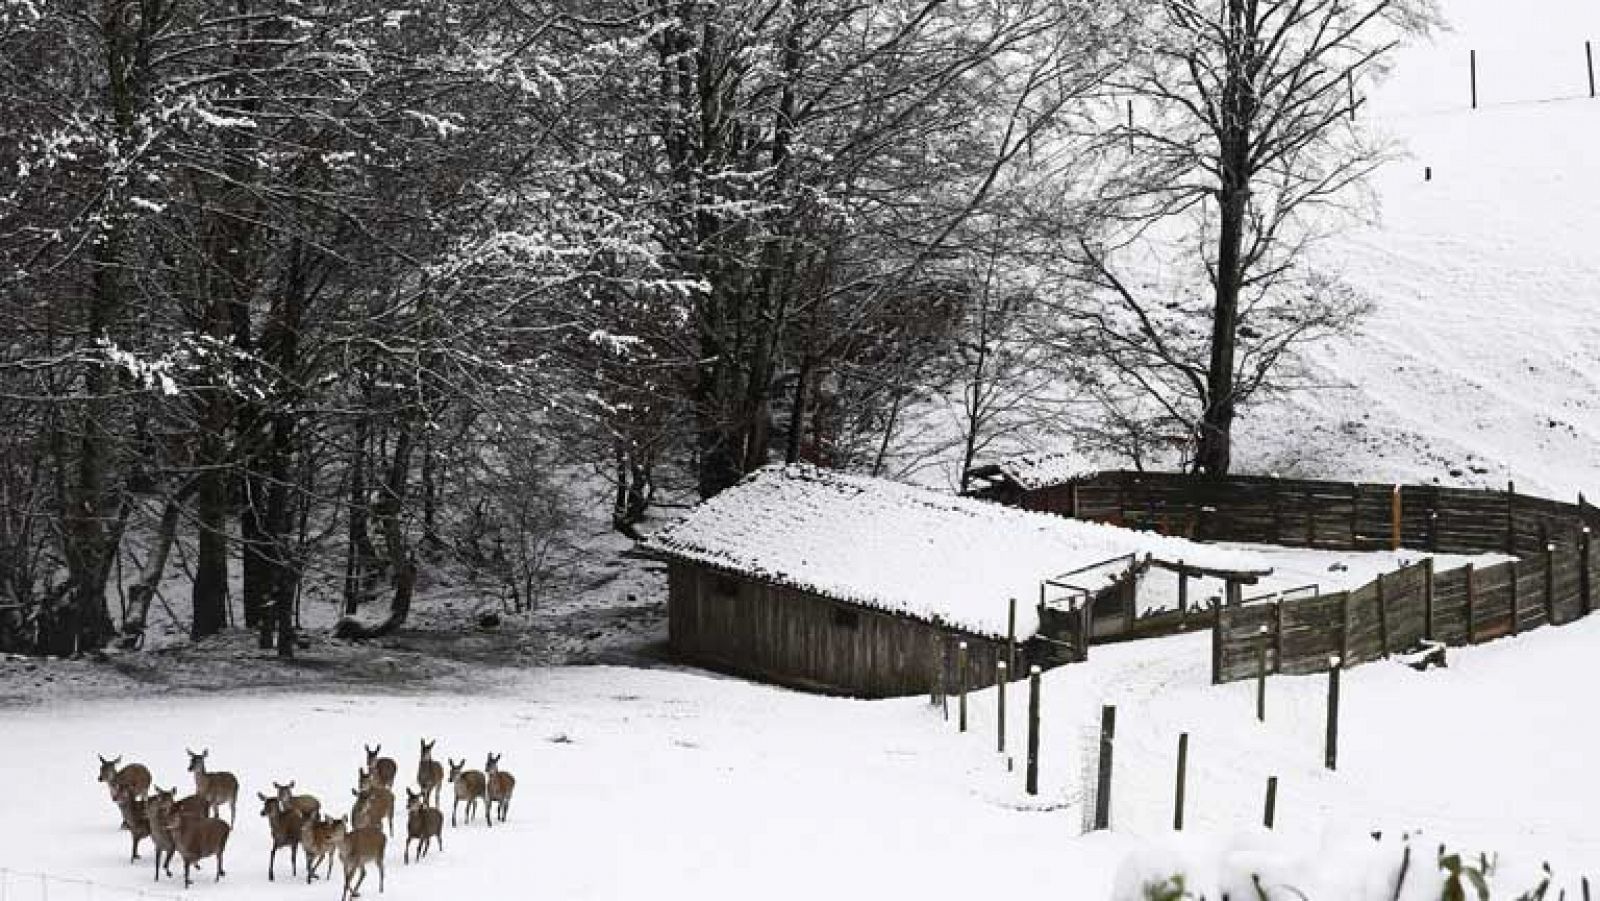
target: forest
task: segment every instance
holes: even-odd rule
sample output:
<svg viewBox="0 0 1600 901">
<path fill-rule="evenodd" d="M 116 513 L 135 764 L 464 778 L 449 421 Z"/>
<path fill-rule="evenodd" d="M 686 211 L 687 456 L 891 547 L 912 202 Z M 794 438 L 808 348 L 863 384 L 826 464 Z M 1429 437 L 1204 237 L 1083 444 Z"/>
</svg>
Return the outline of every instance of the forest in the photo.
<svg viewBox="0 0 1600 901">
<path fill-rule="evenodd" d="M 342 638 L 369 639 L 405 624 L 420 569 L 448 559 L 524 606 L 534 604 L 542 569 L 583 503 L 629 538 L 662 502 L 709 497 L 765 464 L 787 460 L 910 479 L 942 460 L 960 489 L 985 453 L 1049 440 L 1124 466 L 1169 465 L 1218 476 L 1230 471 L 1232 425 L 1254 400 L 1297 388 L 1296 350 L 1356 323 L 1366 303 L 1336 275 L 1308 265 L 1304 250 L 1364 208 L 1363 179 L 1395 149 L 1367 128 L 1362 99 L 1399 42 L 1439 27 L 1429 0 L 66 0 L 0 0 L 0 650 L 63 655 L 142 643 L 157 591 L 180 555 L 191 574 L 193 639 L 223 631 L 232 591 L 264 648 L 295 654 L 293 606 L 309 582 L 340 599 Z"/>
</svg>

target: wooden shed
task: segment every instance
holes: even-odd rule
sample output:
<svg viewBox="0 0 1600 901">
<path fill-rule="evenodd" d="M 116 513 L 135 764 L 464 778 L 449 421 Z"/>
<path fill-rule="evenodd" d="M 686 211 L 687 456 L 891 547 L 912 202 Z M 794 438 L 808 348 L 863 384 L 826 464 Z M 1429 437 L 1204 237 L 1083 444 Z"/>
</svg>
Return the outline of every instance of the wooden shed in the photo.
<svg viewBox="0 0 1600 901">
<path fill-rule="evenodd" d="M 1055 575 L 1140 550 L 1139 542 L 1172 541 L 1096 524 L 1075 522 L 905 484 L 798 465 L 763 468 L 648 539 L 643 549 L 669 563 L 669 627 L 671 647 L 683 659 L 720 670 L 810 690 L 869 697 L 917 694 L 931 689 L 942 665 L 954 665 L 956 644 L 967 643 L 967 683 L 974 687 L 992 683 L 998 660 L 1007 659 L 1014 673 L 1033 663 L 1046 665 L 1077 658 L 1085 652 L 1085 629 L 1071 601 L 1051 608 L 1040 587 Z M 1110 587 L 1129 567 L 1109 569 L 1088 587 Z"/>
</svg>

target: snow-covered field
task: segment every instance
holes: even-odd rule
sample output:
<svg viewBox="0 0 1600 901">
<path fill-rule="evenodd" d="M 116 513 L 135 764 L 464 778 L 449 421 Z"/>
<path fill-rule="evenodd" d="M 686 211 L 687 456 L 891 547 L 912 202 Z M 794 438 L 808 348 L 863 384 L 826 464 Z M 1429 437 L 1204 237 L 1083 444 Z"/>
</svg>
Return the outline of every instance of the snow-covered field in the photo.
<svg viewBox="0 0 1600 901">
<path fill-rule="evenodd" d="M 1440 4 L 1453 29 L 1434 41 L 1397 52 L 1393 77 L 1373 96 L 1372 114 L 1409 154 L 1378 171 L 1375 181 L 1380 220 L 1320 247 L 1314 262 L 1338 272 L 1373 301 L 1374 310 L 1361 335 L 1317 349 L 1313 358 L 1324 389 L 1248 413 L 1237 447 L 1252 471 L 1294 471 L 1343 478 L 1500 485 L 1513 478 L 1520 489 L 1565 499 L 1582 490 L 1600 494 L 1600 263 L 1592 237 L 1600 231 L 1600 169 L 1593 160 L 1600 129 L 1600 100 L 1588 99 L 1583 41 L 1600 39 L 1600 5 L 1582 0 L 1448 0 Z M 1468 53 L 1478 53 L 1479 110 L 1469 107 Z"/>
<path fill-rule="evenodd" d="M 0 772 L 7 775 L 7 815 L 0 818 L 0 867 L 95 881 L 99 898 L 116 888 L 156 890 L 148 866 L 127 863 L 127 839 L 95 774 L 96 753 L 148 762 L 161 785 L 186 784 L 184 747 L 209 747 L 215 766 L 238 773 L 247 799 L 273 779 L 290 779 L 344 810 L 365 742 L 381 741 L 411 779 L 418 737 L 438 737 L 440 753 L 480 764 L 487 751 L 501 752 L 520 782 L 507 828 L 447 830 L 445 852 L 406 868 L 391 851 L 387 898 L 451 898 L 511 886 L 548 898 L 806 899 L 882 895 L 940 899 L 1023 892 L 1070 898 L 1107 898 L 1121 868 L 1178 867 L 1189 857 L 1262 870 L 1319 898 L 1368 897 L 1322 880 L 1355 877 L 1328 857 L 1343 843 L 1359 856 L 1379 853 L 1362 836 L 1381 829 L 1396 864 L 1395 836 L 1420 830 L 1412 878 L 1434 877 L 1435 846 L 1499 852 L 1503 885 L 1529 887 L 1540 863 L 1549 860 L 1559 877 L 1600 870 L 1600 786 L 1593 749 L 1600 734 L 1600 709 L 1585 702 L 1600 618 L 1453 653 L 1449 670 L 1416 673 L 1397 664 L 1374 664 L 1345 674 L 1340 771 L 1322 770 L 1323 677 L 1273 678 L 1265 726 L 1254 722 L 1253 685 L 1209 686 L 1206 634 L 1095 649 L 1090 663 L 1057 670 L 1045 677 L 1041 796 L 1031 799 L 994 749 L 994 693 L 972 696 L 972 732 L 961 736 L 920 698 L 870 703 L 820 698 L 687 672 L 598 667 L 532 670 L 489 691 L 404 697 L 286 694 L 155 696 L 137 701 L 61 703 L 5 710 Z M 265 881 L 266 830 L 257 808 L 243 802 L 223 884 L 213 885 L 209 865 L 192 895 L 245 898 L 333 896 L 334 885 Z M 1118 705 L 1112 833 L 1082 837 L 1085 767 L 1101 703 Z M 1187 843 L 1170 849 L 1173 756 L 1179 731 L 1191 733 Z M 1281 778 L 1277 831 L 1270 838 L 1258 828 L 1265 779 Z M 1011 687 L 1010 750 L 1024 748 L 1024 687 Z M 7 901 L 40 898 L 37 882 L 12 878 Z M 57 885 L 50 899 L 86 897 Z"/>
</svg>

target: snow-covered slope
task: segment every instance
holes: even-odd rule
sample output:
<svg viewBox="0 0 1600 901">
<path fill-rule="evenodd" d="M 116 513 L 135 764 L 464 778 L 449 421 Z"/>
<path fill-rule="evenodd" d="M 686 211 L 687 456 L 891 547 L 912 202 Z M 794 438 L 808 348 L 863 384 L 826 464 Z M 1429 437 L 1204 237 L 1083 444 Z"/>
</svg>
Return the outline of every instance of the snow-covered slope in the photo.
<svg viewBox="0 0 1600 901">
<path fill-rule="evenodd" d="M 1512 478 L 1524 489 L 1566 498 L 1583 489 L 1600 494 L 1600 100 L 1589 100 L 1583 41 L 1600 39 L 1600 5 L 1584 0 L 1447 0 L 1442 7 L 1453 31 L 1397 54 L 1394 74 L 1373 99 L 1372 113 L 1410 154 L 1380 170 L 1373 184 L 1381 201 L 1380 222 L 1334 240 L 1318 250 L 1316 263 L 1338 271 L 1374 301 L 1374 313 L 1359 336 L 1324 347 L 1313 355 L 1326 389 L 1247 415 L 1238 449 L 1245 468 L 1335 474 L 1339 477 L 1501 484 Z M 1480 109 L 1469 109 L 1469 53 L 1477 50 Z"/>
</svg>

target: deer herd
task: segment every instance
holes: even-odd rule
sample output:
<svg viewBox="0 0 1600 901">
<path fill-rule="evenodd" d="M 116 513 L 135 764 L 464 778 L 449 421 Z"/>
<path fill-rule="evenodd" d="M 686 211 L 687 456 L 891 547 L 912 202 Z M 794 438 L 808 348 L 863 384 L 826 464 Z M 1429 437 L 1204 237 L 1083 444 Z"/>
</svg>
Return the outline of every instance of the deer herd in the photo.
<svg viewBox="0 0 1600 901">
<path fill-rule="evenodd" d="M 325 813 L 318 797 L 295 793 L 295 781 L 273 784 L 273 793 L 256 793 L 272 837 L 267 879 L 274 880 L 277 851 L 288 847 L 292 874 L 297 875 L 297 855 L 303 853 L 309 885 L 321 866 L 330 879 L 335 856 L 341 862 L 343 877 L 341 900 L 358 897 L 370 865 L 377 870 L 380 894 L 384 886 L 384 855 L 388 837 L 394 835 L 396 761 L 381 755 L 381 745 L 365 748 L 365 764 L 359 768 L 350 815 L 334 819 Z M 205 858 L 216 858 L 216 881 L 225 876 L 224 854 L 237 812 L 239 781 L 232 773 L 208 770 L 208 750 L 187 751 L 195 792 L 179 799 L 177 787 L 163 790 L 153 784 L 150 770 L 139 762 L 121 766 L 121 758 L 100 758 L 99 781 L 106 784 L 132 842 L 130 862 L 139 860 L 139 844 L 148 837 L 155 848 L 155 878 L 159 881 L 163 872 L 171 879 L 173 854 L 182 859 L 184 886 L 191 886 L 191 873 Z M 417 792 L 405 787 L 405 863 L 423 858 L 433 845 L 442 850 L 443 813 L 439 801 L 447 773 L 433 757 L 434 742 L 422 741 L 416 774 Z M 501 755 L 489 754 L 483 771 L 466 769 L 467 761 L 446 760 L 453 797 L 450 826 L 457 827 L 457 812 L 465 804 L 464 822 L 471 823 L 481 802 L 487 826 L 504 823 L 516 782 L 512 774 L 500 769 Z M 227 820 L 221 819 L 222 807 L 227 807 Z"/>
</svg>

